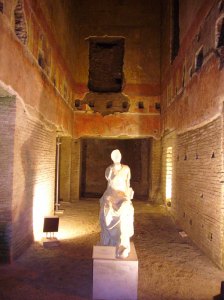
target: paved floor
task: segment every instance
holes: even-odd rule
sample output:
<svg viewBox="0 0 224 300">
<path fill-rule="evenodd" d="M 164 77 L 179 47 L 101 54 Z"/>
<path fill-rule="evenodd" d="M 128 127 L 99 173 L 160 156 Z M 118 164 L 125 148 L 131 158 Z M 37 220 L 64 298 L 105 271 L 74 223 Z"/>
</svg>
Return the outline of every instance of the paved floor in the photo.
<svg viewBox="0 0 224 300">
<path fill-rule="evenodd" d="M 40 300 L 51 299 L 58 300 L 91 299 L 92 291 L 92 247 L 97 243 L 99 236 L 98 214 L 99 210 L 98 201 L 94 200 L 83 200 L 76 204 L 64 204 L 65 212 L 60 217 L 60 229 L 58 235 L 60 246 L 53 249 L 44 249 L 41 244 L 35 243 L 15 262 L 11 265 L 0 266 L 0 300 Z M 163 207 L 159 206 L 155 207 L 143 202 L 134 202 L 135 210 L 135 232 L 134 241 L 139 260 L 139 283 L 138 300 L 148 299 L 152 300 L 157 299 L 183 300 L 188 299 L 202 300 L 211 299 L 219 293 L 220 283 L 224 278 L 224 272 L 220 270 L 206 257 L 200 251 L 188 238 L 182 238 L 179 234 L 177 229 Z"/>
</svg>

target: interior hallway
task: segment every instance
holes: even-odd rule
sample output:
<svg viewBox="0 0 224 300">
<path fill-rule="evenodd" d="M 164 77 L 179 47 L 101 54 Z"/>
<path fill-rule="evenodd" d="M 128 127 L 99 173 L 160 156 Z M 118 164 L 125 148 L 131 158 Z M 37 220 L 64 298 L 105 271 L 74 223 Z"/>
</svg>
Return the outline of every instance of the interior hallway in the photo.
<svg viewBox="0 0 224 300">
<path fill-rule="evenodd" d="M 44 249 L 41 244 L 35 243 L 17 260 L 10 265 L 0 265 L 0 300 L 41 300 L 50 299 L 58 300 L 91 299 L 92 291 L 92 246 L 98 242 L 100 229 L 98 221 L 99 204 L 97 200 L 82 200 L 75 204 L 63 203 L 64 214 L 60 216 L 59 232 L 60 246 L 53 249 Z M 153 206 L 145 202 L 134 201 L 135 213 L 135 230 L 134 241 L 139 261 L 139 283 L 138 300 L 148 299 L 152 300 L 161 299 L 179 300 L 190 299 L 201 300 L 212 299 L 220 292 L 220 283 L 224 277 L 224 272 L 220 270 L 187 238 L 183 238 L 179 235 L 179 231 L 163 206 Z"/>
</svg>

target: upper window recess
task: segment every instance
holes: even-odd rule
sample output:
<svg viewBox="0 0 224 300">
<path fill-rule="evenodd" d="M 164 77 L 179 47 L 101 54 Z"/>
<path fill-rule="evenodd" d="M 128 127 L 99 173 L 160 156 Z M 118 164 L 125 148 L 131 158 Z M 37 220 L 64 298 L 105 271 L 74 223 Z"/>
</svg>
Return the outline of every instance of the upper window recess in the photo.
<svg viewBox="0 0 224 300">
<path fill-rule="evenodd" d="M 4 5 L 3 1 L 0 1 L 0 12 L 3 13 Z"/>
<path fill-rule="evenodd" d="M 15 9 L 14 13 L 15 19 L 15 33 L 16 35 L 23 44 L 25 45 L 27 41 L 27 34 L 26 21 L 24 12 L 23 7 L 23 2 L 22 0 L 18 0 Z"/>
<path fill-rule="evenodd" d="M 125 39 L 122 37 L 114 37 L 105 36 L 101 37 L 92 37 L 88 38 L 89 42 L 89 74 L 88 87 L 90 91 L 95 92 L 121 92 L 123 84 L 123 65 L 124 49 L 124 45 Z"/>
<path fill-rule="evenodd" d="M 178 54 L 179 49 L 180 45 L 179 38 L 179 0 L 172 0 L 172 9 L 171 28 L 171 62 L 173 62 L 173 61 Z"/>
<path fill-rule="evenodd" d="M 200 70 L 203 64 L 204 56 L 203 52 L 203 48 L 202 47 L 198 53 L 197 53 L 195 61 L 195 70 L 196 72 Z"/>
<path fill-rule="evenodd" d="M 222 17 L 217 21 L 216 26 L 216 48 L 220 48 L 224 46 L 224 17 Z"/>
</svg>

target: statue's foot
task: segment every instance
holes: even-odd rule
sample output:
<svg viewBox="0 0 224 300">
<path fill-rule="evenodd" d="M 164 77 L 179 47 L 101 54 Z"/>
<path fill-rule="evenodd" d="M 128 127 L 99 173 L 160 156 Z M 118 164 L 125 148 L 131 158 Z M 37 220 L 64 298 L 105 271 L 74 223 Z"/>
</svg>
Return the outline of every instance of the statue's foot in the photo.
<svg viewBox="0 0 224 300">
<path fill-rule="evenodd" d="M 122 253 L 120 254 L 120 258 L 122 258 L 123 259 L 128 257 L 129 256 L 129 252 L 128 249 L 124 249 Z"/>
<path fill-rule="evenodd" d="M 119 246 L 118 250 L 117 251 L 117 255 L 115 255 L 119 258 L 125 259 L 126 258 L 129 256 L 130 251 L 129 249 L 124 247 L 125 246 Z"/>
</svg>

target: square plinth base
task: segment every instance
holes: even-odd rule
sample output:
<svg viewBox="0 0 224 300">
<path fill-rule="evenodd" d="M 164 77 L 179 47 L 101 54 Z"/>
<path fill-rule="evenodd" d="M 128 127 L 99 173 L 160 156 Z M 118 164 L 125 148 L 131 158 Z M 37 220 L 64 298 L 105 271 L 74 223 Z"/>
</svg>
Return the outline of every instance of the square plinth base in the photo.
<svg viewBox="0 0 224 300">
<path fill-rule="evenodd" d="M 60 243 L 59 242 L 57 239 L 58 238 L 44 238 L 42 239 L 43 247 L 46 248 L 51 248 L 58 247 Z"/>
<path fill-rule="evenodd" d="M 102 253 L 100 246 L 94 246 L 95 258 L 93 255 L 93 299 L 118 300 L 119 299 L 124 300 L 133 300 L 137 299 L 138 277 L 138 259 L 136 253 L 135 248 L 133 243 L 131 243 L 131 251 L 128 258 L 124 259 L 108 258 L 104 258 L 108 256 L 103 254 L 101 259 L 96 253 Z M 96 250 L 99 247 L 99 251 Z"/>
</svg>

